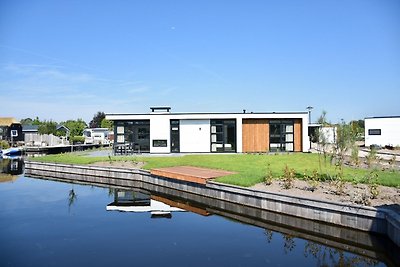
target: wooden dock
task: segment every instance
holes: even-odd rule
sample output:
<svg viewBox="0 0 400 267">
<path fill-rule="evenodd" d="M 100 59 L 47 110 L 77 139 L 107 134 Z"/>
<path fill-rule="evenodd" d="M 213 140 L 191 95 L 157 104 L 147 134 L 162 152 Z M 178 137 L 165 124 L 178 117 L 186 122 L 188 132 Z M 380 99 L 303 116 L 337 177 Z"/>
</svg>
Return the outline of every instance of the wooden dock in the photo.
<svg viewBox="0 0 400 267">
<path fill-rule="evenodd" d="M 26 146 L 25 145 L 24 150 L 27 155 L 42 154 L 57 154 L 69 152 L 79 151 L 83 151 L 88 149 L 99 148 L 109 145 L 95 144 L 77 144 L 75 145 L 69 145 L 47 146 Z"/>
<path fill-rule="evenodd" d="M 157 168 L 151 170 L 151 174 L 164 177 L 173 179 L 186 181 L 201 184 L 206 184 L 208 180 L 228 175 L 235 174 L 234 172 L 204 168 L 188 166 L 177 166 L 175 167 Z"/>
</svg>

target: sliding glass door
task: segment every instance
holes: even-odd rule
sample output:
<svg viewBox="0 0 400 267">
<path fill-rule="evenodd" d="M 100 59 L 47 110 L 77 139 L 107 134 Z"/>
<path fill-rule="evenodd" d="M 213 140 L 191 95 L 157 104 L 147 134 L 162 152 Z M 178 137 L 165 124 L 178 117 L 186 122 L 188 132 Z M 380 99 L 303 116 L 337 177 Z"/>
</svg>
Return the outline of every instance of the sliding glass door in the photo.
<svg viewBox="0 0 400 267">
<path fill-rule="evenodd" d="M 211 152 L 236 152 L 236 120 L 211 120 Z"/>
<path fill-rule="evenodd" d="M 274 152 L 285 151 L 290 152 L 294 151 L 294 124 L 293 120 L 270 120 L 269 126 L 270 136 L 270 144 L 269 151 Z"/>
</svg>

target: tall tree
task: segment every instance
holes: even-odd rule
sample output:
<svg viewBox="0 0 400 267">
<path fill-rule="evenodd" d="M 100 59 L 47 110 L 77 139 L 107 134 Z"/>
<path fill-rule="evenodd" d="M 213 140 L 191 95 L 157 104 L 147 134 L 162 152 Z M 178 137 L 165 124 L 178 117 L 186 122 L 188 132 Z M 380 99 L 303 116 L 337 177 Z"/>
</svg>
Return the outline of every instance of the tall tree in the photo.
<svg viewBox="0 0 400 267">
<path fill-rule="evenodd" d="M 89 127 L 92 128 L 99 128 L 101 127 L 101 123 L 102 121 L 105 117 L 105 113 L 100 111 L 96 113 L 91 121 L 90 120 Z"/>
<path fill-rule="evenodd" d="M 350 124 L 354 132 L 359 136 L 360 136 L 364 135 L 364 131 L 365 127 L 364 120 L 360 120 L 362 119 L 358 120 L 354 120 L 350 122 Z"/>
<path fill-rule="evenodd" d="M 39 117 L 37 117 L 32 121 L 32 125 L 41 125 L 42 123 L 39 119 Z"/>
<path fill-rule="evenodd" d="M 81 119 L 77 119 L 79 120 L 69 120 L 62 124 L 65 126 L 70 130 L 70 136 L 82 136 L 83 132 L 84 129 L 87 128 L 87 124 Z"/>
<path fill-rule="evenodd" d="M 113 130 L 113 125 L 114 125 L 113 121 L 108 120 L 104 118 L 101 122 L 101 128 L 108 128 L 109 130 Z"/>
<path fill-rule="evenodd" d="M 41 122 L 41 124 L 39 124 L 38 132 L 41 134 L 51 134 L 56 135 L 57 131 L 56 129 L 57 127 L 57 123 L 51 120 L 49 121 L 44 120 L 46 121 Z"/>
<path fill-rule="evenodd" d="M 21 119 L 20 122 L 23 126 L 30 125 L 32 125 L 33 121 L 31 118 L 23 118 L 25 119 Z"/>
</svg>

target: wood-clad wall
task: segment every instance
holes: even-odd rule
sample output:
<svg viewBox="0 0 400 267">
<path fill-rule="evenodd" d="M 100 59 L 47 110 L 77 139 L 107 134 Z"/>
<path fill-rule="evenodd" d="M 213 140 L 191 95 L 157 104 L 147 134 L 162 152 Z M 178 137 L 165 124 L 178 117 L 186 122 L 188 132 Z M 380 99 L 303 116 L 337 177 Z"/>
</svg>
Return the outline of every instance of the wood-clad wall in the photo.
<svg viewBox="0 0 400 267">
<path fill-rule="evenodd" d="M 301 152 L 302 150 L 302 128 L 301 119 L 295 119 L 294 122 L 294 151 L 297 152 Z"/>
<path fill-rule="evenodd" d="M 253 152 L 269 152 L 269 119 L 243 119 L 242 145 L 242 150 L 244 153 Z M 302 152 L 302 123 L 301 119 L 294 119 L 294 152 Z"/>
<path fill-rule="evenodd" d="M 269 152 L 269 119 L 243 119 L 242 148 L 242 152 Z"/>
</svg>

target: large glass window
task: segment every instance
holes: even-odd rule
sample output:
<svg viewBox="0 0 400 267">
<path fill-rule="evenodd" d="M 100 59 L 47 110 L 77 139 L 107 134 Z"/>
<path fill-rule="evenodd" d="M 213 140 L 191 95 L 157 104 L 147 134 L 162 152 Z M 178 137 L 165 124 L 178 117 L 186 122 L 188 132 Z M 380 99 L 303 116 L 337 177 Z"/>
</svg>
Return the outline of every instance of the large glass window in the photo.
<svg viewBox="0 0 400 267">
<path fill-rule="evenodd" d="M 115 131 L 117 134 L 117 139 L 116 137 L 118 147 L 124 149 L 124 151 L 133 152 L 150 152 L 150 120 L 139 120 L 137 121 L 119 121 L 115 123 Z"/>
<path fill-rule="evenodd" d="M 211 152 L 236 152 L 236 120 L 211 120 Z"/>
<path fill-rule="evenodd" d="M 270 127 L 270 152 L 289 151 L 294 151 L 294 124 L 293 120 L 270 120 L 269 129 Z"/>
</svg>

